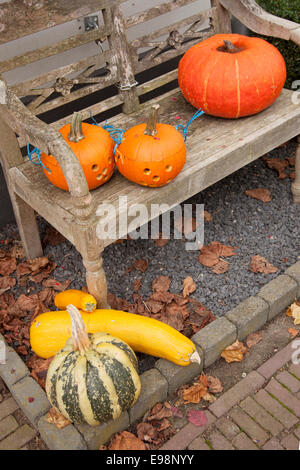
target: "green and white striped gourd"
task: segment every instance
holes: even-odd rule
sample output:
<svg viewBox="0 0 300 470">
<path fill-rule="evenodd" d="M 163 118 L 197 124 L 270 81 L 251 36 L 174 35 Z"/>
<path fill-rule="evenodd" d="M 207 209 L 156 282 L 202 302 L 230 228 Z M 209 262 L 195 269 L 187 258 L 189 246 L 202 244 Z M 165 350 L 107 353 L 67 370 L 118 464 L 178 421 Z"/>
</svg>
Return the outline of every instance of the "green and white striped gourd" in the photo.
<svg viewBox="0 0 300 470">
<path fill-rule="evenodd" d="M 46 393 L 51 404 L 72 423 L 87 423 L 93 426 L 117 418 L 137 401 L 140 393 L 141 385 L 138 373 L 138 363 L 134 351 L 123 341 L 106 333 L 99 333 L 88 335 L 79 310 L 72 305 L 68 305 L 67 310 L 71 317 L 71 328 L 72 338 L 68 339 L 65 346 L 55 356 L 48 369 L 46 383 Z"/>
</svg>

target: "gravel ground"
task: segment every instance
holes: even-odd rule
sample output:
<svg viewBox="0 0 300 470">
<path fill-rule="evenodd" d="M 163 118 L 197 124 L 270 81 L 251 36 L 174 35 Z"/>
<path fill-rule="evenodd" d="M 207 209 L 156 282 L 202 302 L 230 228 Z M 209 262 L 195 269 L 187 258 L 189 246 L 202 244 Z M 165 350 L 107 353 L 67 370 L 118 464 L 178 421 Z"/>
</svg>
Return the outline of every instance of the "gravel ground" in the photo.
<svg viewBox="0 0 300 470">
<path fill-rule="evenodd" d="M 182 292 L 182 281 L 188 276 L 192 276 L 198 288 L 192 295 L 201 302 L 217 316 L 222 316 L 241 301 L 251 295 L 255 295 L 263 285 L 281 273 L 289 266 L 297 261 L 300 254 L 299 226 L 300 206 L 293 204 L 290 189 L 291 179 L 278 180 L 276 171 L 269 169 L 261 158 L 188 200 L 187 203 L 204 204 L 206 209 L 212 216 L 212 221 L 205 223 L 205 245 L 215 240 L 225 244 L 235 246 L 237 255 L 226 259 L 230 264 L 228 272 L 218 275 L 198 262 L 199 251 L 185 251 L 185 241 L 172 239 L 163 247 L 157 247 L 152 240 L 127 240 L 120 244 L 111 245 L 104 250 L 104 266 L 108 280 L 109 292 L 132 302 L 133 282 L 141 278 L 142 286 L 139 292 L 146 300 L 150 294 L 153 280 L 160 275 L 168 275 L 171 279 L 170 292 Z M 68 241 L 56 246 L 45 245 L 44 254 L 54 260 L 59 265 L 51 276 L 60 281 L 71 278 L 70 288 L 80 288 L 85 285 L 84 268 L 79 254 Z M 279 269 L 275 274 L 257 274 L 249 271 L 251 256 L 260 254 Z M 244 193 L 245 189 L 269 188 L 273 200 L 267 204 L 248 197 Z M 266 155 L 270 157 L 278 157 L 283 159 L 295 155 L 296 143 L 292 141 Z M 143 273 L 134 269 L 126 274 L 126 270 L 138 259 L 148 259 L 149 268 Z M 10 235 L 17 230 L 13 224 L 2 228 L 2 237 Z M 42 238 L 49 225 L 40 218 L 39 223 Z M 24 292 L 23 287 L 17 286 L 11 291 L 17 294 Z"/>
</svg>

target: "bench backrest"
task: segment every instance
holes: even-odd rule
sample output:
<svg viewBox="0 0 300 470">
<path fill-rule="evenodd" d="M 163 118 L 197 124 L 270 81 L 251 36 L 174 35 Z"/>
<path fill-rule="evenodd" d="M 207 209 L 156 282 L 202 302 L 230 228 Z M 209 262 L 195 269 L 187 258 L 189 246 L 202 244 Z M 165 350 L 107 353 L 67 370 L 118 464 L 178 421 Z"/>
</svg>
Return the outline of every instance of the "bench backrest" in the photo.
<svg viewBox="0 0 300 470">
<path fill-rule="evenodd" d="M 0 44 L 34 33 L 57 24 L 62 23 L 96 12 L 101 12 L 99 28 L 79 34 L 39 48 L 0 62 L 0 73 L 5 77 L 6 72 L 40 61 L 46 60 L 82 45 L 90 45 L 91 54 L 73 63 L 60 66 L 44 73 L 41 65 L 41 73 L 35 78 L 11 86 L 12 91 L 20 98 L 34 114 L 57 128 L 70 121 L 70 116 L 74 108 L 82 113 L 84 119 L 88 119 L 93 115 L 101 121 L 101 114 L 110 110 L 111 116 L 121 111 L 131 113 L 138 109 L 140 102 L 146 100 L 149 92 L 154 92 L 171 83 L 176 86 L 178 60 L 190 46 L 214 34 L 221 32 L 230 32 L 230 14 L 215 0 L 211 0 L 211 7 L 204 11 L 199 11 L 199 0 L 169 0 L 126 17 L 123 12 L 125 0 L 89 0 L 84 3 L 84 8 L 80 0 L 54 2 L 28 2 L 31 7 L 31 14 L 15 15 L 14 23 L 8 20 L 20 3 L 20 8 L 25 8 L 23 2 L 16 0 L 1 5 L 7 11 L 0 19 L 7 18 L 7 22 L 0 36 Z M 153 30 L 148 34 L 143 33 L 143 24 L 153 22 Z M 166 17 L 165 27 L 158 27 L 154 20 Z M 63 117 L 56 120 L 64 105 Z M 174 21 L 179 11 L 182 19 Z"/>
</svg>

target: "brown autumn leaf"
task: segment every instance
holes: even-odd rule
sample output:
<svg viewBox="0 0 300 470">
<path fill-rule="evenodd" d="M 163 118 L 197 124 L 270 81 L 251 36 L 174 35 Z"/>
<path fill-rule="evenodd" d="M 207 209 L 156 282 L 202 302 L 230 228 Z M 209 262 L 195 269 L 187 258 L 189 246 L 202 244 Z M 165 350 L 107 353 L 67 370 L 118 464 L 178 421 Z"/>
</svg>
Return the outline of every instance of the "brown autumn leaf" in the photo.
<svg viewBox="0 0 300 470">
<path fill-rule="evenodd" d="M 134 268 L 144 273 L 147 269 L 149 264 L 147 259 L 139 259 L 141 260 L 136 260 L 133 264 L 133 268 Z"/>
<path fill-rule="evenodd" d="M 277 268 L 270 263 L 263 257 L 259 255 L 254 255 L 256 256 L 252 256 L 251 262 L 249 270 L 255 273 L 260 273 L 267 274 L 274 273 L 278 271 L 278 268 Z"/>
<path fill-rule="evenodd" d="M 49 410 L 46 421 L 49 423 L 54 424 L 57 428 L 58 429 L 62 429 L 72 423 L 66 418 L 57 410 L 53 407 Z"/>
<path fill-rule="evenodd" d="M 164 406 L 163 406 L 158 410 L 154 408 L 151 411 L 152 414 L 147 418 L 148 421 L 159 420 L 163 420 L 161 419 L 167 418 L 172 416 L 172 412 L 171 408 L 168 408 Z"/>
<path fill-rule="evenodd" d="M 24 249 L 22 243 L 16 240 L 15 240 L 13 245 L 10 251 L 10 255 L 15 258 L 17 259 L 21 259 L 25 258 L 25 254 Z"/>
<path fill-rule="evenodd" d="M 180 332 L 183 331 L 184 327 L 184 323 L 182 315 L 179 311 L 178 311 L 171 314 L 166 314 L 164 313 L 161 315 L 159 320 L 175 329 Z"/>
<path fill-rule="evenodd" d="M 56 291 L 62 291 L 66 290 L 71 282 L 71 280 L 66 280 L 62 282 L 60 282 L 54 279 L 45 279 L 42 283 L 43 286 L 47 288 L 52 288 Z"/>
<path fill-rule="evenodd" d="M 206 387 L 201 383 L 197 383 L 184 390 L 183 391 L 182 397 L 185 403 L 199 403 L 204 396 L 206 395 L 207 391 L 207 387 Z"/>
<path fill-rule="evenodd" d="M 154 292 L 166 292 L 169 290 L 170 284 L 170 278 L 167 276 L 160 276 L 154 280 L 152 284 L 152 288 Z"/>
<path fill-rule="evenodd" d="M 154 426 L 151 424 L 146 422 L 142 422 L 138 424 L 137 425 L 137 437 L 141 440 L 147 442 L 151 442 L 158 437 L 158 433 Z"/>
<path fill-rule="evenodd" d="M 235 255 L 234 248 L 230 246 L 224 245 L 217 241 L 213 241 L 207 246 L 203 246 L 200 250 L 200 254 L 198 258 L 198 261 L 205 266 L 212 267 L 218 265 L 213 271 L 218 274 L 226 272 L 228 269 L 228 263 L 224 260 L 220 260 L 220 257 L 227 257 Z"/>
<path fill-rule="evenodd" d="M 286 172 L 284 171 L 285 169 L 289 164 L 289 162 L 285 160 L 282 160 L 276 157 L 274 158 L 269 158 L 263 157 L 263 159 L 266 163 L 269 168 L 271 169 L 275 169 L 278 173 L 279 180 L 280 179 L 284 179 L 288 176 Z"/>
<path fill-rule="evenodd" d="M 141 280 L 142 279 L 137 279 L 133 284 L 133 290 L 136 292 L 140 289 L 142 285 Z"/>
<path fill-rule="evenodd" d="M 146 447 L 143 441 L 135 436 L 135 435 L 127 431 L 123 431 L 120 433 L 115 434 L 113 438 L 112 438 L 108 447 L 109 450 L 146 450 Z"/>
<path fill-rule="evenodd" d="M 174 294 L 167 291 L 155 291 L 150 295 L 149 299 L 168 304 L 168 303 L 172 302 L 175 296 Z"/>
<path fill-rule="evenodd" d="M 218 263 L 219 261 L 219 256 L 209 250 L 205 249 L 208 247 L 203 247 L 200 251 L 200 255 L 198 256 L 198 260 L 200 263 L 201 264 L 207 267 L 212 267 Z"/>
<path fill-rule="evenodd" d="M 298 334 L 299 332 L 300 331 L 294 328 L 289 328 L 288 331 L 292 339 L 296 337 Z"/>
<path fill-rule="evenodd" d="M 294 325 L 296 325 L 300 324 L 300 304 L 296 299 L 295 302 L 287 309 L 286 314 L 287 316 L 291 316 L 294 320 Z"/>
<path fill-rule="evenodd" d="M 21 294 L 18 298 L 15 305 L 21 309 L 22 310 L 27 311 L 31 311 L 35 309 L 39 301 L 38 295 L 37 294 L 33 294 L 29 296 L 24 295 L 26 294 Z"/>
<path fill-rule="evenodd" d="M 16 285 L 16 279 L 8 276 L 2 276 L 4 277 L 0 277 L 0 295 L 9 290 Z"/>
<path fill-rule="evenodd" d="M 223 274 L 227 272 L 229 268 L 229 264 L 226 260 L 222 259 L 219 259 L 218 263 L 212 267 L 212 271 L 216 274 Z"/>
<path fill-rule="evenodd" d="M 161 312 L 162 308 L 163 310 L 164 305 L 163 303 L 150 299 L 145 302 L 147 307 L 148 307 L 151 312 L 151 313 L 155 314 Z"/>
<path fill-rule="evenodd" d="M 237 340 L 235 342 L 226 348 L 225 348 L 221 354 L 221 357 L 224 358 L 227 363 L 234 362 L 240 362 L 243 360 L 244 356 L 247 351 L 247 349 L 243 344 L 243 343 Z"/>
<path fill-rule="evenodd" d="M 192 277 L 189 276 L 185 278 L 183 282 L 183 297 L 186 297 L 196 290 L 196 285 L 193 280 Z"/>
<path fill-rule="evenodd" d="M 246 339 L 246 344 L 249 349 L 256 345 L 257 344 L 261 341 L 262 341 L 262 337 L 261 333 L 250 333 Z"/>
<path fill-rule="evenodd" d="M 295 166 L 295 162 L 296 160 L 295 156 L 291 157 L 287 157 L 284 159 L 288 162 L 289 166 L 293 167 Z"/>
<path fill-rule="evenodd" d="M 224 245 L 221 243 L 217 241 L 212 241 L 210 245 L 209 246 L 210 250 L 216 254 L 216 255 L 224 257 L 228 257 L 236 255 L 236 254 L 233 247 L 228 245 Z"/>
<path fill-rule="evenodd" d="M 215 394 L 216 393 L 220 393 L 223 391 L 223 387 L 220 380 L 216 377 L 211 376 L 207 376 L 208 391 Z"/>
<path fill-rule="evenodd" d="M 4 276 L 8 276 L 13 273 L 16 269 L 17 265 L 16 259 L 14 257 L 8 256 L 6 256 L 0 259 L 0 274 Z"/>
<path fill-rule="evenodd" d="M 245 194 L 248 196 L 261 201 L 262 202 L 267 203 L 265 202 L 270 202 L 272 199 L 271 195 L 269 190 L 265 188 L 255 188 L 257 189 L 245 190 Z"/>
</svg>

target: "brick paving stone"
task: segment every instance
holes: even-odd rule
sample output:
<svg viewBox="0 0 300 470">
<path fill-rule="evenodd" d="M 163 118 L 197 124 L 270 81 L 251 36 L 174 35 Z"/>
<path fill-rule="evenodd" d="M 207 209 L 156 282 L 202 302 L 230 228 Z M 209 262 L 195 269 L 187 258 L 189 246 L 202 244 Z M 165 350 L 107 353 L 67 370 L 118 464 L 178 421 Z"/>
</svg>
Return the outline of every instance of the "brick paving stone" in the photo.
<svg viewBox="0 0 300 470">
<path fill-rule="evenodd" d="M 195 439 L 194 439 L 190 445 L 188 447 L 189 450 L 211 450 L 210 448 L 203 439 L 204 438 L 199 437 Z"/>
<path fill-rule="evenodd" d="M 205 411 L 206 416 L 207 418 L 207 422 L 205 426 L 196 426 L 190 423 L 182 428 L 179 432 L 163 445 L 159 450 L 182 450 L 186 448 L 193 440 L 204 432 L 216 419 L 209 411 Z"/>
<path fill-rule="evenodd" d="M 221 417 L 222 415 L 226 413 L 236 404 L 240 401 L 253 393 L 257 390 L 262 387 L 265 381 L 263 377 L 255 371 L 252 371 L 243 379 L 226 392 L 218 399 L 213 404 L 209 406 L 210 411 L 212 411 L 217 417 Z"/>
<path fill-rule="evenodd" d="M 297 439 L 292 433 L 290 434 L 281 440 L 281 444 L 288 450 L 299 450 L 299 439 Z"/>
<path fill-rule="evenodd" d="M 293 351 L 291 344 L 293 343 L 289 343 L 285 348 L 278 352 L 263 364 L 256 371 L 267 379 L 270 379 L 274 374 L 278 370 L 291 360 L 292 354 L 294 350 Z"/>
<path fill-rule="evenodd" d="M 17 430 L 0 442 L 0 450 L 16 450 L 22 447 L 35 437 L 36 433 L 36 431 L 32 428 L 26 424 L 17 429 Z"/>
<path fill-rule="evenodd" d="M 257 445 L 261 446 L 269 439 L 269 435 L 252 419 L 239 407 L 234 407 L 230 412 L 230 416 L 236 423 L 247 435 L 251 437 L 251 438 Z"/>
<path fill-rule="evenodd" d="M 249 438 L 245 433 L 242 432 L 239 434 L 233 439 L 232 444 L 239 450 L 258 450 L 258 448 Z"/>
<path fill-rule="evenodd" d="M 214 450 L 234 450 L 234 449 L 228 440 L 221 434 L 218 431 L 214 430 L 208 436 L 208 440 L 211 444 Z"/>
<path fill-rule="evenodd" d="M 285 370 L 277 374 L 276 378 L 279 382 L 287 387 L 291 392 L 295 393 L 299 391 L 300 389 L 300 380 L 299 380 L 294 377 L 288 372 Z"/>
<path fill-rule="evenodd" d="M 248 397 L 242 402 L 238 405 L 245 411 L 261 425 L 264 429 L 268 431 L 274 436 L 278 434 L 283 429 L 283 425 L 269 414 L 261 405 L 254 401 L 252 397 Z"/>
<path fill-rule="evenodd" d="M 280 444 L 277 438 L 275 437 L 274 437 L 268 441 L 262 448 L 264 450 L 284 450 L 284 449 Z"/>
<path fill-rule="evenodd" d="M 18 424 L 14 417 L 11 415 L 7 416 L 7 417 L 0 421 L 0 440 L 4 439 L 7 436 L 18 428 Z"/>
<path fill-rule="evenodd" d="M 265 388 L 265 390 L 273 395 L 281 402 L 293 412 L 296 416 L 300 417 L 300 400 L 298 399 L 278 382 L 277 382 L 273 377 Z"/>
<path fill-rule="evenodd" d="M 299 378 L 300 381 L 300 364 L 291 364 L 289 367 L 289 371 L 295 376 Z"/>
<path fill-rule="evenodd" d="M 299 440 L 300 440 L 300 423 L 296 429 L 294 429 L 294 433 Z"/>
<path fill-rule="evenodd" d="M 264 408 L 276 418 L 280 422 L 285 426 L 285 428 L 289 429 L 293 426 L 298 422 L 297 418 L 285 408 L 276 400 L 269 395 L 263 388 L 255 394 L 253 398 Z"/>
<path fill-rule="evenodd" d="M 11 414 L 19 408 L 19 407 L 15 400 L 11 397 L 9 398 L 8 398 L 1 403 L 0 404 L 0 420 Z"/>
<path fill-rule="evenodd" d="M 236 435 L 240 433 L 240 430 L 238 426 L 228 417 L 223 417 L 216 421 L 215 425 L 216 427 L 227 439 L 232 440 Z"/>
</svg>

